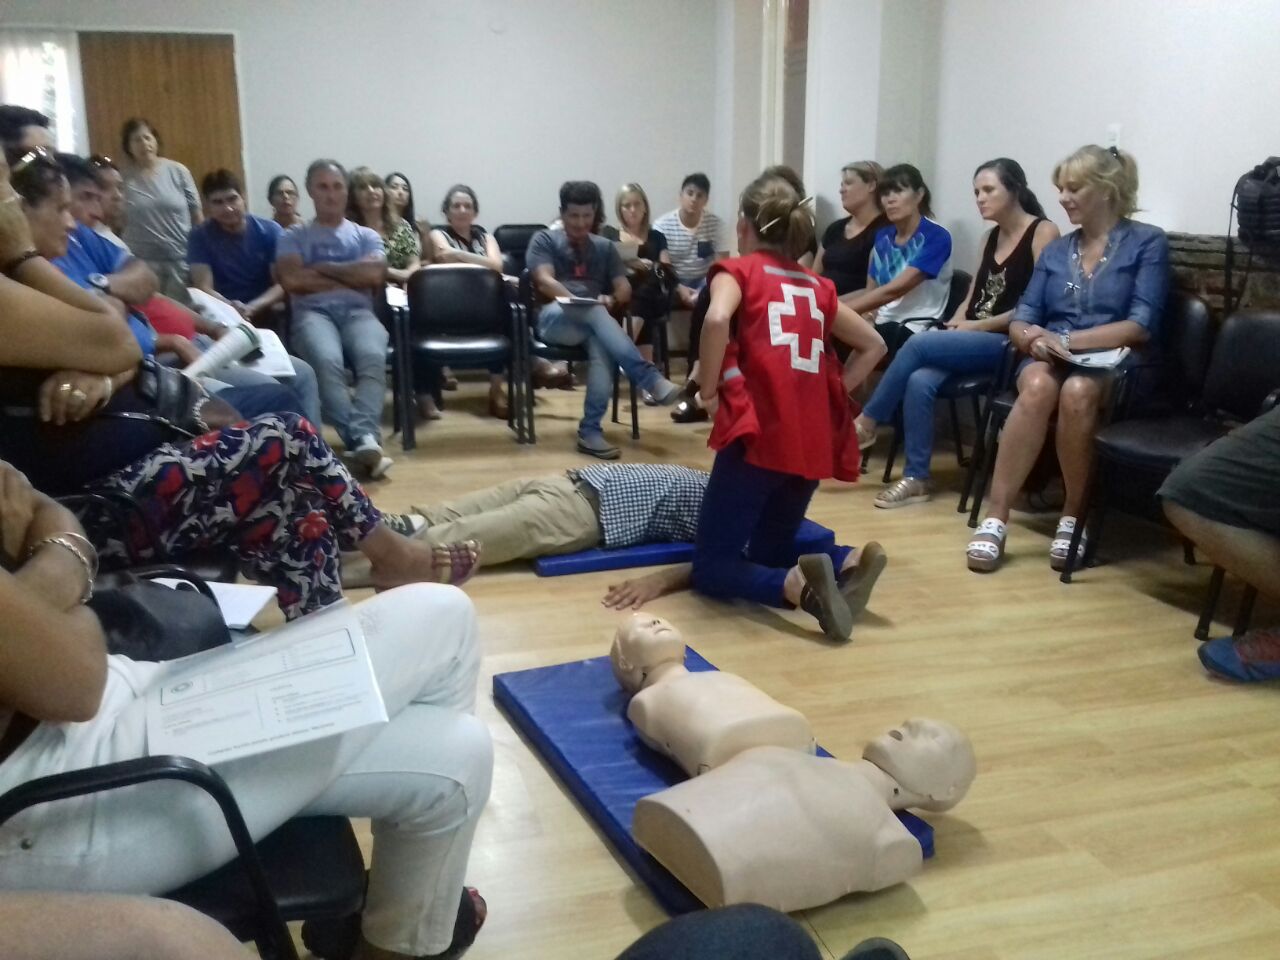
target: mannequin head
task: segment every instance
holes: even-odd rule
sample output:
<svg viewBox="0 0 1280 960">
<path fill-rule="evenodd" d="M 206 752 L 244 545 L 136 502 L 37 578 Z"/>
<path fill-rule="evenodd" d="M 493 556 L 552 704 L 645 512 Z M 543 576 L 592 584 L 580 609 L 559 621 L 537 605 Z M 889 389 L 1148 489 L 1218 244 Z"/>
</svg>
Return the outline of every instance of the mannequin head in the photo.
<svg viewBox="0 0 1280 960">
<path fill-rule="evenodd" d="M 926 719 L 910 719 L 873 740 L 864 749 L 863 758 L 887 773 L 906 791 L 920 799 L 909 805 L 932 811 L 945 811 L 956 805 L 966 794 L 976 774 L 976 760 L 971 743 L 966 735 L 954 726 L 945 722 Z"/>
<path fill-rule="evenodd" d="M 645 684 L 652 673 L 662 664 L 684 665 L 685 644 L 679 631 L 664 619 L 643 613 L 634 613 L 616 631 L 610 654 L 613 672 L 620 685 L 629 693 L 637 693 Z"/>
</svg>

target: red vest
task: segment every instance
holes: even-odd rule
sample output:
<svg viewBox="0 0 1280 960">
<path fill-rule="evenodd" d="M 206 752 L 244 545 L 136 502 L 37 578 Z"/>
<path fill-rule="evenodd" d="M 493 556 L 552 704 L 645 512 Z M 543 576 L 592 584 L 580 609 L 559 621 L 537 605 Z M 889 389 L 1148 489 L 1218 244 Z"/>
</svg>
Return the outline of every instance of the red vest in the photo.
<svg viewBox="0 0 1280 960">
<path fill-rule="evenodd" d="M 842 365 L 830 342 L 839 298 L 832 283 L 778 254 L 763 251 L 714 264 L 708 275 L 708 283 L 720 272 L 730 273 L 742 290 L 742 300 L 735 316 L 735 332 L 726 350 L 718 393 L 720 405 L 708 443 L 717 451 L 740 439 L 745 441 L 747 462 L 760 467 L 806 478 L 857 481 L 861 459 L 848 403 L 841 379 Z"/>
</svg>

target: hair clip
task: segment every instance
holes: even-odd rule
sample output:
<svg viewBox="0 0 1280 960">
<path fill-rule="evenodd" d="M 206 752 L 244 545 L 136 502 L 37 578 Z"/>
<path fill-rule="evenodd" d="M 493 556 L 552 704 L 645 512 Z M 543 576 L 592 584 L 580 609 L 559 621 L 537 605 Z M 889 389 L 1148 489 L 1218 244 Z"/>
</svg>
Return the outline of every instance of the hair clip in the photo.
<svg viewBox="0 0 1280 960">
<path fill-rule="evenodd" d="M 813 207 L 815 203 L 815 195 L 809 195 L 800 200 L 799 206 L 808 206 Z"/>
<path fill-rule="evenodd" d="M 781 218 L 774 218 L 764 225 L 758 226 L 757 231 L 758 233 L 762 234 L 764 233 L 776 224 L 779 223 Z"/>
<path fill-rule="evenodd" d="M 1108 148 L 1108 151 L 1115 159 L 1120 160 L 1120 152 L 1116 146 L 1113 145 Z"/>
</svg>

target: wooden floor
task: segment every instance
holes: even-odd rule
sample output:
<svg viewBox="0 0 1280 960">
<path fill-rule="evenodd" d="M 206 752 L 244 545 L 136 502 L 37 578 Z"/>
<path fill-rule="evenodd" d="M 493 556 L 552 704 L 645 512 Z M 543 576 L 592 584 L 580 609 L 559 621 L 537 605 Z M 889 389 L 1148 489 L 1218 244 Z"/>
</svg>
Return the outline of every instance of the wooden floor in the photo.
<svg viewBox="0 0 1280 960">
<path fill-rule="evenodd" d="M 914 881 L 875 895 L 857 895 L 801 915 L 824 953 L 836 959 L 861 938 L 876 935 L 898 939 L 916 960 L 1055 960 L 1059 958 L 1274 958 L 1280 956 L 1280 740 L 1275 688 L 1239 688 L 1209 680 L 1196 659 L 1192 631 L 1209 568 L 1185 566 L 1174 538 L 1147 523 L 1116 519 L 1102 553 L 1108 562 L 1062 586 L 1047 566 L 1053 515 L 1014 514 L 1005 568 L 987 577 L 967 572 L 962 556 L 969 531 L 955 509 L 959 478 L 953 455 L 937 456 L 939 494 L 933 502 L 892 512 L 873 508 L 879 469 L 858 486 L 823 484 L 809 513 L 848 542 L 881 541 L 891 562 L 849 646 L 830 647 L 803 615 L 716 603 L 688 594 L 661 599 L 650 608 L 672 620 L 701 653 L 808 715 L 823 745 L 839 756 L 855 758 L 867 738 L 913 714 L 946 719 L 970 733 L 979 758 L 979 775 L 968 799 L 949 815 L 932 815 L 938 852 Z M 600 598 L 617 573 L 542 580 L 518 565 L 481 573 L 468 588 L 479 610 L 485 654 L 480 711 L 497 745 L 494 790 L 477 837 L 468 878 L 489 900 L 490 917 L 469 959 L 608 960 L 664 916 L 491 702 L 491 674 L 604 654 L 620 615 L 600 607 Z M 376 503 L 392 510 L 442 499 L 511 477 L 556 472 L 583 462 L 571 445 L 582 392 L 540 393 L 538 445 L 516 446 L 503 424 L 483 417 L 483 385 L 465 383 L 442 421 L 420 429 L 418 451 L 398 458 L 391 480 L 370 486 Z M 629 461 L 678 462 L 707 469 L 706 426 L 676 426 L 662 410 L 644 409 L 639 442 L 612 428 Z"/>
</svg>

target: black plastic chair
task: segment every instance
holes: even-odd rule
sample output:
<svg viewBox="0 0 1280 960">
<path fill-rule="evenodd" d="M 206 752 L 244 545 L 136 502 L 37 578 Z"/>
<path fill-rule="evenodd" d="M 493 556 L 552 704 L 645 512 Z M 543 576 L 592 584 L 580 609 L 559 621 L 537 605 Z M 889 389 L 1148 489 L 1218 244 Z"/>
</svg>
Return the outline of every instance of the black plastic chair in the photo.
<svg viewBox="0 0 1280 960">
<path fill-rule="evenodd" d="M 503 224 L 494 229 L 493 236 L 503 255 L 505 273 L 512 276 L 518 276 L 525 270 L 525 259 L 528 246 L 534 235 L 547 228 L 545 224 Z"/>
<path fill-rule="evenodd" d="M 523 362 L 525 378 L 524 391 L 527 398 L 528 427 L 527 432 L 528 442 L 536 443 L 533 410 L 532 356 L 554 362 L 581 363 L 586 364 L 591 361 L 584 346 L 567 346 L 543 342 L 537 334 L 537 314 L 540 307 L 528 269 L 520 274 L 519 300 L 527 333 Z M 630 383 L 631 414 L 631 435 L 633 439 L 639 439 L 638 400 L 638 391 L 635 383 Z M 612 421 L 618 424 L 618 393 L 621 374 L 616 368 L 613 372 L 614 384 L 614 399 Z"/>
<path fill-rule="evenodd" d="M 401 306 L 391 306 L 387 299 L 386 288 L 384 287 L 375 294 L 375 314 L 388 332 L 387 366 L 390 371 L 393 400 L 393 433 L 400 432 L 402 449 L 408 451 L 416 448 L 416 439 L 413 431 L 414 397 L 410 375 L 407 342 L 408 310 Z"/>
<path fill-rule="evenodd" d="M 185 757 L 161 756 L 126 761 L 40 778 L 24 783 L 0 796 L 0 825 L 34 805 L 161 780 L 179 780 L 207 793 L 219 806 L 239 857 L 214 872 L 163 896 L 184 903 L 218 921 L 242 941 L 253 940 L 264 960 L 299 960 L 286 922 L 325 919 L 349 920 L 363 909 L 365 890 L 364 861 L 349 820 L 341 817 L 302 817 L 291 820 L 255 845 L 231 791 L 219 774 L 205 765 Z"/>
<path fill-rule="evenodd" d="M 1151 494 L 1125 506 L 1160 520 L 1154 489 L 1178 464 L 1227 434 L 1232 424 L 1245 422 L 1275 405 L 1280 396 L 1280 312 L 1246 311 L 1228 316 L 1214 341 L 1206 373 L 1197 379 L 1194 365 L 1206 354 L 1205 341 L 1212 335 L 1205 304 L 1186 298 L 1187 308 L 1177 312 L 1181 322 L 1173 325 L 1173 338 L 1167 341 L 1176 385 L 1188 390 L 1171 412 L 1155 417 L 1136 415 L 1101 428 L 1094 439 L 1095 465 L 1083 517 L 1078 518 L 1061 581 L 1070 584 L 1086 522 L 1090 525 L 1083 563 L 1092 564 L 1108 509 L 1114 504 L 1117 486 L 1134 487 Z"/>
<path fill-rule="evenodd" d="M 415 272 L 408 282 L 407 377 L 412 391 L 413 371 L 418 365 L 447 366 L 457 369 L 478 368 L 489 369 L 495 362 L 505 365 L 508 402 L 508 425 L 515 433 L 518 444 L 526 442 L 525 404 L 521 402 L 523 374 L 517 342 L 521 333 L 516 325 L 518 313 L 511 308 L 506 284 L 501 275 L 480 265 L 431 265 Z"/>
</svg>

